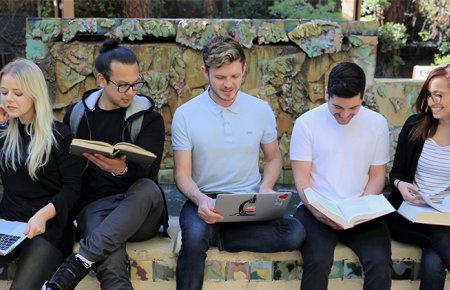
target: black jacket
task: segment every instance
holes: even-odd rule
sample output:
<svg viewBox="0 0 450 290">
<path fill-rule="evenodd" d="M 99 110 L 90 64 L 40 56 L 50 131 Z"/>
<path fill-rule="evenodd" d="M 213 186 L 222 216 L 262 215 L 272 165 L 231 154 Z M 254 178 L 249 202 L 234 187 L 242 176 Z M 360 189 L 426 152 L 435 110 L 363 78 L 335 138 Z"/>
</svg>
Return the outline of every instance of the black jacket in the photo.
<svg viewBox="0 0 450 290">
<path fill-rule="evenodd" d="M 73 217 L 71 214 L 80 196 L 80 191 L 82 164 L 82 160 L 77 156 L 69 154 L 69 146 L 74 136 L 67 127 L 59 122 L 54 122 L 53 133 L 56 139 L 56 144 L 52 147 L 49 161 L 37 172 L 38 180 L 32 180 L 23 161 L 18 167 L 16 171 L 0 167 L 0 173 L 4 189 L 3 197 L 0 203 L 0 217 L 9 220 L 27 222 L 38 211 L 50 202 L 54 205 L 56 212 L 56 216 L 47 222 L 44 237 L 63 252 L 68 253 L 72 252 L 72 239 L 64 237 L 66 229 Z M 27 147 L 30 141 L 30 136 L 26 133 L 23 125 L 19 125 L 19 129 L 23 148 Z M 3 140 L 0 140 L 0 147 L 3 147 Z"/>
<path fill-rule="evenodd" d="M 81 206 L 107 196 L 126 192 L 131 185 L 138 179 L 144 177 L 152 179 L 158 185 L 157 179 L 164 148 L 165 133 L 164 126 L 164 121 L 161 115 L 154 110 L 154 101 L 149 97 L 136 95 L 130 105 L 125 112 L 125 121 L 121 131 L 122 141 L 126 142 L 133 143 L 155 154 L 157 157 L 150 166 L 146 166 L 126 160 L 128 171 L 123 177 L 115 177 L 95 166 L 87 166 L 83 175 L 82 199 L 84 204 L 81 204 Z M 102 93 L 101 89 L 89 90 L 84 94 L 82 99 L 85 109 L 84 114 L 78 126 L 75 138 L 92 139 L 92 129 L 96 126 L 93 123 L 93 112 Z M 144 115 L 140 131 L 135 142 L 132 142 L 130 135 L 130 130 L 133 120 L 141 116 Z M 164 204 L 164 214 L 162 218 L 161 223 L 166 231 L 168 224 L 168 213 L 165 198 L 163 192 Z M 64 117 L 64 123 L 70 126 L 70 116 L 74 106 L 71 106 L 68 110 Z"/>
<path fill-rule="evenodd" d="M 392 186 L 392 191 L 388 198 L 392 205 L 397 208 L 401 205 L 403 198 L 399 191 L 393 184 L 396 179 L 407 182 L 412 183 L 414 180 L 418 162 L 420 156 L 425 142 L 420 138 L 413 141 L 410 140 L 410 134 L 415 125 L 423 119 L 423 117 L 417 114 L 409 117 L 406 121 L 399 135 L 396 150 L 393 167 L 390 173 L 390 183 Z"/>
</svg>

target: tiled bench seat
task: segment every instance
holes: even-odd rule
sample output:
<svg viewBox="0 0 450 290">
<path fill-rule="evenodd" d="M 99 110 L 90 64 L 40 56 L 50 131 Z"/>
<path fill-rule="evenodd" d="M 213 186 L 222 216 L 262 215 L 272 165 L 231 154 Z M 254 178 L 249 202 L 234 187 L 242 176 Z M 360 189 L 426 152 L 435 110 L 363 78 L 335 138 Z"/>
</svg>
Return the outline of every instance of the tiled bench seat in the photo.
<svg viewBox="0 0 450 290">
<path fill-rule="evenodd" d="M 301 271 L 301 259 L 299 251 L 266 254 L 249 252 L 231 253 L 218 251 L 215 247 L 208 252 L 204 289 L 209 290 L 236 289 L 254 289 L 263 290 L 267 289 L 299 290 Z M 174 250 L 175 241 L 179 232 L 178 217 L 171 217 L 169 232 L 173 239 L 159 237 L 145 242 L 127 244 L 131 267 L 131 276 L 133 284 L 136 290 L 175 290 L 175 276 L 176 254 Z M 420 265 L 420 248 L 393 242 L 392 247 L 394 267 L 393 290 L 414 290 L 419 288 L 418 269 Z M 329 277 L 330 281 L 329 290 L 343 290 L 362 289 L 361 269 L 356 256 L 350 249 L 339 244 L 335 252 L 333 269 Z M 87 276 L 76 289 L 81 290 L 100 290 L 99 284 L 94 277 Z M 0 284 L 0 289 L 7 289 L 10 281 L 2 280 Z M 450 274 L 445 288 L 450 290 Z M 7 277 L 7 273 L 0 274 L 3 279 Z"/>
</svg>

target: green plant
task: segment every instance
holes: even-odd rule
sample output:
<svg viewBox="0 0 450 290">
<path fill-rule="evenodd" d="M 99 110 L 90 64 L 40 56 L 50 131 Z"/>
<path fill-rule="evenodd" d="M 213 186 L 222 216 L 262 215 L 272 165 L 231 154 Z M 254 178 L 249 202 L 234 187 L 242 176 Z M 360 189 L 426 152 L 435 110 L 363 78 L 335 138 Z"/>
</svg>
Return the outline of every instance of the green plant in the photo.
<svg viewBox="0 0 450 290">
<path fill-rule="evenodd" d="M 380 44 L 380 48 L 381 52 L 387 52 L 392 51 L 399 48 L 403 45 L 405 45 L 408 37 L 407 30 L 406 26 L 402 23 L 397 23 L 387 22 L 387 23 L 379 27 L 378 32 L 378 36 Z"/>
<path fill-rule="evenodd" d="M 318 3 L 314 5 L 305 0 L 275 0 L 274 4 L 268 8 L 271 15 L 275 17 L 285 18 L 302 19 L 319 19 L 334 20 L 338 20 L 342 19 L 340 1 L 330 0 L 325 4 Z"/>
</svg>

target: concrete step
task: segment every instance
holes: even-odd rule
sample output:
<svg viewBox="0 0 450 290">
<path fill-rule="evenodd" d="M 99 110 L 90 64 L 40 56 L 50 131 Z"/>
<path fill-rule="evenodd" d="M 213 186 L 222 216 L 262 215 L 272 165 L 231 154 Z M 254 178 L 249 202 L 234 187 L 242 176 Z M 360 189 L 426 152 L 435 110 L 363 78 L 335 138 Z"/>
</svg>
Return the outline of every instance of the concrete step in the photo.
<svg viewBox="0 0 450 290">
<path fill-rule="evenodd" d="M 288 290 L 299 289 L 301 281 L 302 265 L 300 251 L 271 253 L 264 253 L 244 252 L 236 253 L 222 252 L 213 247 L 208 252 L 205 273 L 205 290 L 238 289 L 284 289 Z M 177 253 L 179 246 L 179 234 L 178 217 L 171 217 L 169 233 L 173 239 L 157 237 L 149 241 L 127 244 L 127 250 L 130 260 L 131 278 L 135 290 L 175 290 L 175 272 Z M 394 272 L 392 290 L 413 290 L 419 288 L 418 272 L 420 265 L 421 252 L 419 248 L 404 244 L 392 242 L 392 255 Z M 362 289 L 362 271 L 356 255 L 348 248 L 339 243 L 335 251 L 333 268 L 329 276 L 329 290 L 343 290 Z M 76 289 L 81 290 L 99 290 L 100 286 L 95 277 L 87 276 Z M 10 281 L 2 280 L 0 284 L 0 289 L 8 289 Z M 445 290 L 450 290 L 450 274 L 448 279 Z"/>
</svg>

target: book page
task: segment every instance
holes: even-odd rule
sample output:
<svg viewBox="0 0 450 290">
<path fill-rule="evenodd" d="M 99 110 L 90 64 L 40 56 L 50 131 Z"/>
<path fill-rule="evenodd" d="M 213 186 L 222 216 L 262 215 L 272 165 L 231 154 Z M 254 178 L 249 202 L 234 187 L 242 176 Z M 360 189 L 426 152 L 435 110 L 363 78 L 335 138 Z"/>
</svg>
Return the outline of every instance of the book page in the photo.
<svg viewBox="0 0 450 290">
<path fill-rule="evenodd" d="M 450 190 L 446 190 L 434 195 L 429 195 L 421 194 L 421 198 L 430 206 L 441 212 L 450 212 L 450 206 L 447 206 L 447 202 L 443 203 L 446 199 L 450 198 Z"/>
<path fill-rule="evenodd" d="M 379 195 L 368 195 L 360 197 L 346 199 L 339 203 L 340 208 L 348 222 L 355 224 L 375 218 L 396 210 L 392 206 L 382 194 Z"/>
<path fill-rule="evenodd" d="M 344 227 L 349 227 L 340 209 L 336 203 L 330 199 L 324 197 L 319 193 L 315 191 L 311 188 L 307 188 L 303 190 L 309 203 L 323 214 L 335 222 L 339 224 Z"/>
</svg>

